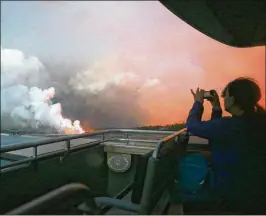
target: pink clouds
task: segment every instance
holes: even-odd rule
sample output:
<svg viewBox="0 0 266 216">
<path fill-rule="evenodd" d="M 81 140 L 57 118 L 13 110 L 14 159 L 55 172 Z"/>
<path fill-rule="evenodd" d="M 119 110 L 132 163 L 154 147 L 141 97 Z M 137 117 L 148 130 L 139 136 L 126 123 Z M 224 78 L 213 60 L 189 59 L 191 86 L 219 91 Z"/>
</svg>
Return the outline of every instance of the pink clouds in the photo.
<svg viewBox="0 0 266 216">
<path fill-rule="evenodd" d="M 265 102 L 265 47 L 242 49 L 233 48 L 220 43 L 200 33 L 174 15 L 158 2 L 154 1 L 145 1 L 97 2 L 92 1 L 88 2 L 68 2 L 65 7 L 70 6 L 72 12 L 61 10 L 63 19 L 56 25 L 70 27 L 69 33 L 76 39 L 72 42 L 84 44 L 84 49 L 88 49 L 92 43 L 95 50 L 89 50 L 92 54 L 102 48 L 101 56 L 96 60 L 103 65 L 104 70 L 113 78 L 122 79 L 121 73 L 128 74 L 136 74 L 138 81 L 129 78 L 124 86 L 130 89 L 136 89 L 141 107 L 149 112 L 150 118 L 146 124 L 163 124 L 184 121 L 193 102 L 190 93 L 190 89 L 199 87 L 207 89 L 213 88 L 220 92 L 227 82 L 239 76 L 250 76 L 256 79 L 262 88 L 263 96 L 262 102 Z M 148 88 L 142 87 L 147 80 L 158 80 Z M 209 118 L 210 108 L 208 105 L 204 117 Z M 110 76 L 103 74 L 102 80 Z"/>
<path fill-rule="evenodd" d="M 240 76 L 250 76 L 256 79 L 260 84 L 263 92 L 265 92 L 265 47 L 242 49 L 233 48 L 217 42 L 194 29 L 175 16 L 161 5 L 154 2 L 144 3 L 135 4 L 134 10 L 127 14 L 123 12 L 123 19 L 118 22 L 114 19 L 109 26 L 110 33 L 105 37 L 115 38 L 117 45 L 115 52 L 119 57 L 115 63 L 121 65 L 125 71 L 129 71 L 138 75 L 143 79 L 158 79 L 159 83 L 152 88 L 148 88 L 140 92 L 140 106 L 149 111 L 150 115 L 150 120 L 146 124 L 162 124 L 178 122 L 185 120 L 188 112 L 193 102 L 190 93 L 190 88 L 195 88 L 199 87 L 207 89 L 213 88 L 220 91 L 230 80 Z M 210 113 L 210 107 L 207 106 L 204 118 L 208 118 Z M 144 7 L 138 11 L 136 8 Z M 127 8 L 125 2 L 123 7 Z M 265 94 L 262 100 L 265 101 Z"/>
</svg>

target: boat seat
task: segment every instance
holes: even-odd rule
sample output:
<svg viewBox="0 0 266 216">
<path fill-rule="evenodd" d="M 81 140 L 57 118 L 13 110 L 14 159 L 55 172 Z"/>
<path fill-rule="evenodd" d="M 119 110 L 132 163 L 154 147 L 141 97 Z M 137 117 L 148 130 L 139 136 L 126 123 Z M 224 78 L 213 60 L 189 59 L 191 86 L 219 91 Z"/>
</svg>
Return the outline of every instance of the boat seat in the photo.
<svg viewBox="0 0 266 216">
<path fill-rule="evenodd" d="M 113 207 L 104 214 L 139 214 L 143 215 L 152 214 L 164 214 L 164 212 L 169 203 L 168 190 L 169 185 L 173 178 L 172 161 L 172 157 L 155 158 L 151 155 L 148 160 L 147 167 L 143 188 L 141 187 L 136 187 L 142 185 L 142 181 L 139 181 L 135 186 L 136 191 L 135 192 L 135 196 L 133 196 L 133 191 L 125 196 L 121 199 L 117 199 L 108 197 L 96 197 L 95 201 L 98 206 L 108 206 Z M 87 205 L 86 207 L 87 211 L 83 208 L 87 214 L 93 212 Z M 131 201 L 133 200 L 138 203 L 140 196 L 141 197 L 139 205 L 134 203 Z"/>
<path fill-rule="evenodd" d="M 172 186 L 175 173 L 177 157 L 183 155 L 186 148 L 188 144 L 189 138 L 188 134 L 179 134 L 178 136 L 165 142 L 160 148 L 157 157 L 153 155 L 149 157 L 143 191 L 140 204 L 140 214 L 165 214 L 165 210 L 169 204 L 169 196 L 168 192 L 170 187 Z"/>
<path fill-rule="evenodd" d="M 149 160 L 152 157 L 153 151 L 139 157 L 138 163 L 136 168 L 136 172 L 133 185 L 132 192 L 132 196 L 131 201 L 136 204 L 140 204 L 143 192 L 147 171 Z M 175 159 L 178 155 L 182 155 L 188 144 L 189 138 L 187 135 L 179 135 L 178 138 L 171 141 L 171 145 L 168 144 L 170 143 L 165 144 L 171 146 L 169 147 L 164 154 L 163 158 L 167 158 L 170 160 L 168 166 L 169 164 L 168 170 L 170 167 L 173 171 L 175 164 Z"/>
<path fill-rule="evenodd" d="M 138 213 L 133 212 L 120 209 L 116 208 L 112 208 L 104 214 L 109 215 L 135 215 Z M 122 198 L 121 200 L 125 201 L 130 202 L 132 195 L 132 191 L 130 191 L 127 195 Z"/>
<path fill-rule="evenodd" d="M 136 204 L 140 204 L 142 194 L 144 186 L 145 178 L 147 170 L 148 165 L 148 161 L 149 159 L 152 155 L 153 151 L 150 152 L 144 155 L 139 156 L 138 161 L 136 168 L 136 171 L 133 184 L 132 187 L 132 192 L 131 199 L 132 203 Z"/>
<path fill-rule="evenodd" d="M 120 195 L 114 199 L 130 202 L 134 203 L 135 204 L 140 204 L 142 194 L 143 190 L 146 173 L 149 157 L 151 157 L 153 152 L 153 151 L 150 152 L 139 156 L 138 159 L 135 173 L 133 182 L 130 188 L 132 189 L 128 190 L 125 191 L 128 191 L 121 196 Z M 101 213 L 107 214 L 107 215 L 111 214 L 111 215 L 115 214 L 116 215 L 124 214 L 128 215 L 135 214 L 137 214 L 132 212 L 124 210 L 109 206 L 101 206 Z M 93 211 L 84 203 L 82 203 L 79 207 L 79 209 L 83 212 L 90 213 Z"/>
<path fill-rule="evenodd" d="M 173 180 L 174 176 L 173 162 L 175 158 L 165 155 L 165 157 L 159 158 L 150 157 L 148 162 L 148 166 L 145 181 L 143 192 L 140 205 L 141 208 L 140 211 L 141 214 L 151 214 L 159 201 L 163 196 L 164 198 L 163 202 L 162 206 L 163 205 L 167 206 L 169 202 L 168 190 Z"/>
<path fill-rule="evenodd" d="M 169 187 L 173 181 L 174 175 L 175 163 L 177 155 L 174 150 L 175 149 L 176 151 L 177 143 L 172 139 L 164 144 L 159 151 L 159 157 L 157 158 L 153 156 L 153 151 L 139 158 L 139 162 L 137 166 L 137 169 L 132 190 L 131 202 L 128 201 L 130 194 L 121 199 L 122 200 L 106 197 L 98 197 L 94 199 L 99 206 L 99 204 L 111 206 L 115 209 L 119 208 L 125 210 L 134 214 L 164 214 L 166 209 L 169 204 L 169 200 L 168 191 Z M 188 140 L 184 139 L 181 144 L 187 145 Z M 110 210 L 107 214 L 114 212 L 118 214 L 118 211 L 114 210 Z M 125 213 L 123 210 L 123 214 L 129 214 Z"/>
<path fill-rule="evenodd" d="M 75 215 L 80 213 L 76 207 L 80 203 L 86 199 L 87 204 L 91 206 L 94 209 L 96 209 L 96 204 L 90 190 L 86 185 L 78 183 L 71 183 L 66 185 L 62 186 L 39 197 L 34 199 L 31 201 L 5 214 L 8 215 L 51 215 L 49 214 L 56 215 L 63 215 L 68 214 Z"/>
</svg>

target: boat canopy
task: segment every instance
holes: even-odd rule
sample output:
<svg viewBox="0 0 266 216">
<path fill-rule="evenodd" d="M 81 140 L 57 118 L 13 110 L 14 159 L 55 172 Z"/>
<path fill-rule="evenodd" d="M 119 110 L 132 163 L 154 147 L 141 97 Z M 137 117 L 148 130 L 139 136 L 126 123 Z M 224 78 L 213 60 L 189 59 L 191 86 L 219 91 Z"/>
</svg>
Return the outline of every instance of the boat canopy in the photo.
<svg viewBox="0 0 266 216">
<path fill-rule="evenodd" d="M 261 0 L 195 0 L 191 1 L 177 0 L 158 0 L 173 13 L 187 23 L 204 34 L 220 42 L 230 46 L 242 48 L 266 45 L 266 14 L 265 1 Z"/>
</svg>

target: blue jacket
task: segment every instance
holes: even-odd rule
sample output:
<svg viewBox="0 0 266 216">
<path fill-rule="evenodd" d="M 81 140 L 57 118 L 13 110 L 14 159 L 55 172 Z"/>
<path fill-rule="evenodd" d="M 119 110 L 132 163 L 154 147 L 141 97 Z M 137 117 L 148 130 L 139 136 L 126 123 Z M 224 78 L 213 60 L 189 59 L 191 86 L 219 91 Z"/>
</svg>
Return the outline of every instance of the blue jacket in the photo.
<svg viewBox="0 0 266 216">
<path fill-rule="evenodd" d="M 212 112 L 211 120 L 207 121 L 203 121 L 201 120 L 203 112 L 203 104 L 199 102 L 195 102 L 189 114 L 186 125 L 188 131 L 195 135 L 209 140 L 210 147 L 212 155 L 212 165 L 216 178 L 215 188 L 220 195 L 235 200 L 247 200 L 251 201 L 255 199 L 265 199 L 265 187 L 266 183 L 265 172 L 266 157 L 265 150 L 266 145 L 265 140 L 265 135 L 257 132 L 256 128 L 252 127 L 250 123 L 250 116 L 245 115 L 241 116 L 222 117 L 222 111 L 213 109 Z"/>
</svg>

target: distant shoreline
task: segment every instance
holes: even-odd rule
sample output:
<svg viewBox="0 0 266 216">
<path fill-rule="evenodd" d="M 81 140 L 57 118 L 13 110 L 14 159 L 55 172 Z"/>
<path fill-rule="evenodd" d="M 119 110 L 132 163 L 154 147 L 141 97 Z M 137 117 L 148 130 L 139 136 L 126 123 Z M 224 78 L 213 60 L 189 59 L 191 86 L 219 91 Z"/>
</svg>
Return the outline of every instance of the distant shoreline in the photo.
<svg viewBox="0 0 266 216">
<path fill-rule="evenodd" d="M 143 126 L 131 128 L 121 128 L 122 129 L 129 129 L 148 130 L 164 130 L 177 131 L 182 129 L 185 128 L 185 123 L 175 123 L 177 124 L 161 125 L 155 125 Z M 11 129 L 3 129 L 5 130 L 1 130 L 1 134 L 6 135 L 11 135 L 9 134 L 16 135 L 36 135 L 36 134 L 41 136 L 44 135 L 48 136 L 49 135 L 53 136 L 54 135 L 58 136 L 59 135 L 63 136 L 68 134 L 58 133 L 50 133 L 39 131 L 22 131 Z M 96 131 L 112 129 L 120 129 L 120 128 L 114 127 L 112 128 L 98 128 L 93 130 Z"/>
</svg>

